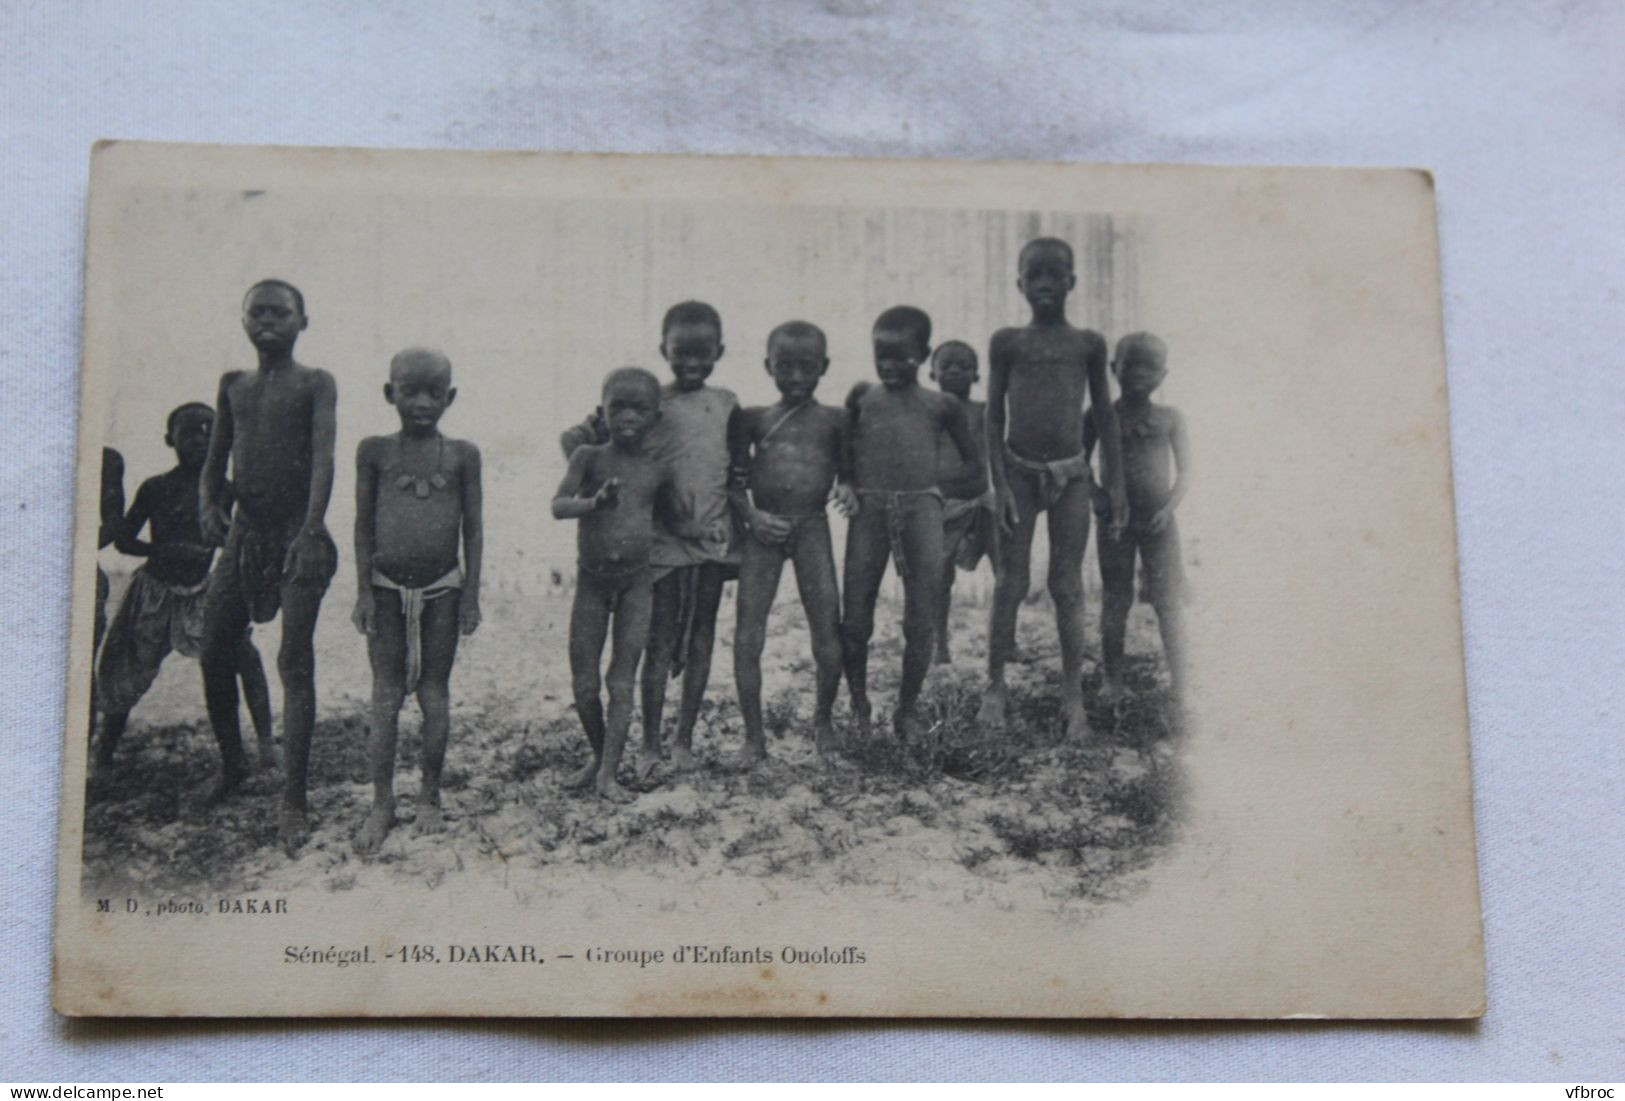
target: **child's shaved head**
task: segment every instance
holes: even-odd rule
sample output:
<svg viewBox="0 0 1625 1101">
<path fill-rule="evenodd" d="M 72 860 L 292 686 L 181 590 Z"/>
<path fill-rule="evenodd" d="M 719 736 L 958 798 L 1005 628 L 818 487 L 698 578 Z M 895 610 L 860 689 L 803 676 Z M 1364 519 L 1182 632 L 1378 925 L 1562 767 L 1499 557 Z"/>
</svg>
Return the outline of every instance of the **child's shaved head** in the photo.
<svg viewBox="0 0 1625 1101">
<path fill-rule="evenodd" d="M 177 421 L 184 415 L 193 414 L 205 416 L 212 422 L 214 415 L 214 408 L 202 402 L 186 402 L 172 410 L 166 421 L 166 434 L 173 435 Z"/>
<path fill-rule="evenodd" d="M 662 336 L 675 325 L 707 325 L 714 329 L 720 341 L 722 332 L 722 324 L 718 311 L 708 304 L 700 301 L 692 300 L 676 304 L 669 308 L 662 321 L 661 330 Z"/>
<path fill-rule="evenodd" d="M 793 320 L 781 324 L 773 329 L 767 339 L 767 354 L 771 357 L 777 343 L 781 340 L 816 341 L 818 346 L 820 356 L 827 355 L 827 341 L 824 332 L 817 326 L 805 321 Z"/>
<path fill-rule="evenodd" d="M 931 323 L 930 318 L 924 311 L 912 306 L 897 306 L 886 310 L 877 319 L 873 328 L 874 334 L 893 333 L 905 335 L 915 341 L 922 357 L 930 351 Z"/>
<path fill-rule="evenodd" d="M 408 374 L 431 374 L 450 379 L 452 371 L 451 362 L 445 354 L 435 349 L 424 347 L 411 347 L 398 352 L 392 359 L 390 365 L 390 380 L 397 380 Z"/>
<path fill-rule="evenodd" d="M 659 404 L 661 387 L 660 383 L 654 374 L 642 368 L 631 366 L 614 369 L 609 372 L 604 379 L 602 393 L 606 396 L 613 390 L 625 386 L 637 386 L 643 388 L 653 399 L 655 403 Z"/>
<path fill-rule="evenodd" d="M 1056 254 L 1063 258 L 1069 270 L 1075 266 L 1074 252 L 1069 243 L 1057 237 L 1039 237 L 1025 243 L 1018 256 L 1018 269 L 1024 266 L 1031 254 L 1039 252 L 1044 252 Z"/>
<path fill-rule="evenodd" d="M 300 314 L 304 315 L 306 311 L 304 298 L 301 291 L 291 283 L 275 278 L 268 278 L 255 283 L 244 294 L 243 302 L 245 303 L 258 291 L 265 289 L 279 289 L 284 291 L 292 297 Z"/>
<path fill-rule="evenodd" d="M 1167 347 L 1164 341 L 1153 334 L 1141 331 L 1129 334 L 1121 338 L 1117 343 L 1112 365 L 1115 370 L 1135 354 L 1152 360 L 1161 368 L 1166 369 Z"/>
</svg>

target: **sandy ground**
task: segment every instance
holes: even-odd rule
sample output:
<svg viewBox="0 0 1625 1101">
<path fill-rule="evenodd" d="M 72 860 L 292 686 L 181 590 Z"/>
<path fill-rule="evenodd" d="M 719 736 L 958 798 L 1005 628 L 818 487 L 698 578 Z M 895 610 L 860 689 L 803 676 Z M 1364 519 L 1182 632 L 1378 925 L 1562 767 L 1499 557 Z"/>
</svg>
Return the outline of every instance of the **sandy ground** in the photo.
<svg viewBox="0 0 1625 1101">
<path fill-rule="evenodd" d="M 349 589 L 335 585 L 318 632 L 319 713 L 311 769 L 312 840 L 295 860 L 274 845 L 278 776 L 260 773 L 243 796 L 221 808 L 202 805 L 219 758 L 204 715 L 196 663 L 173 657 L 131 721 L 110 783 L 94 792 L 85 817 L 84 882 L 87 888 L 141 887 L 150 892 L 344 890 L 373 885 L 440 887 L 454 879 L 493 871 L 549 894 L 584 878 L 624 870 L 682 879 L 809 877 L 821 886 L 879 888 L 900 897 L 983 898 L 1005 905 L 1090 906 L 1134 893 L 1144 871 L 1177 836 L 1178 760 L 1165 724 L 1163 679 L 1152 612 L 1136 606 L 1130 630 L 1132 702 L 1111 711 L 1091 705 L 1095 737 L 1084 745 L 1060 738 L 1053 617 L 1047 597 L 1023 607 L 1018 645 L 1034 659 L 1011 668 L 1012 730 L 986 738 L 972 724 L 983 676 L 987 575 L 964 575 L 953 615 L 954 662 L 933 670 L 924 699 L 933 735 L 928 745 L 901 747 L 885 735 L 863 745 L 848 738 L 833 768 L 818 761 L 807 734 L 813 682 L 803 615 L 787 578 L 775 608 L 763 667 L 771 763 L 750 774 L 728 769 L 742 733 L 732 689 L 732 585 L 723 606 L 709 694 L 695 738 L 701 768 L 680 777 L 663 768 L 634 803 L 621 808 L 561 790 L 560 778 L 585 760 L 586 745 L 571 708 L 564 653 L 569 592 L 555 582 L 538 594 L 488 592 L 485 624 L 460 652 L 453 682 L 452 734 L 445 775 L 446 833 L 417 837 L 412 829 L 418 718 L 413 702 L 403 716 L 397 791 L 401 824 L 374 858 L 357 857 L 350 841 L 372 796 L 366 777 L 365 714 L 369 680 L 364 648 L 349 623 Z M 901 648 L 895 595 L 885 596 L 871 662 L 872 694 L 882 712 L 894 696 Z M 274 625 L 257 633 L 278 704 Z M 846 734 L 844 692 L 836 725 Z"/>
</svg>

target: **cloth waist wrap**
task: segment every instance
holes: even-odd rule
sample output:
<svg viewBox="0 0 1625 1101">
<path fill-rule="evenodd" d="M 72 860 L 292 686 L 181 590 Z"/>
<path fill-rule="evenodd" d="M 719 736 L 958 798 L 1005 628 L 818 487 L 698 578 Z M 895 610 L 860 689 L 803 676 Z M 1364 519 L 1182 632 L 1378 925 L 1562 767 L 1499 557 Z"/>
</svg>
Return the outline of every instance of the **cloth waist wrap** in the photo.
<svg viewBox="0 0 1625 1101">
<path fill-rule="evenodd" d="M 401 600 L 406 644 L 405 671 L 405 691 L 409 696 L 415 691 L 421 675 L 422 659 L 421 622 L 425 603 L 461 589 L 464 582 L 463 568 L 459 563 L 438 580 L 419 588 L 410 588 L 393 581 L 375 568 L 372 572 L 371 582 L 374 586 L 397 592 Z"/>
<path fill-rule="evenodd" d="M 1077 479 L 1092 480 L 1092 475 L 1082 451 L 1068 458 L 1044 462 L 1030 460 L 1018 455 L 1006 445 L 1005 451 L 1007 463 L 1035 477 L 1038 483 L 1041 501 L 1046 509 L 1058 501 L 1070 482 Z"/>
<path fill-rule="evenodd" d="M 905 490 L 855 489 L 860 501 L 868 499 L 878 499 L 885 509 L 887 520 L 887 531 L 896 572 L 899 578 L 907 578 L 912 572 L 905 551 L 903 506 L 909 499 L 930 498 L 940 502 L 944 499 L 938 487 L 917 490 Z"/>
</svg>

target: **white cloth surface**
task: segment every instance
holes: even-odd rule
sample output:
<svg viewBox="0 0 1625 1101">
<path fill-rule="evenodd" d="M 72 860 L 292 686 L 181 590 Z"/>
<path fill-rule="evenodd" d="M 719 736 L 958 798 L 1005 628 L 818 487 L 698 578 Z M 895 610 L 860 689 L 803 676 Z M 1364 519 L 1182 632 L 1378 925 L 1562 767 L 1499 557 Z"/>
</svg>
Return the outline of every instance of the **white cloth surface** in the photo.
<svg viewBox="0 0 1625 1101">
<path fill-rule="evenodd" d="M 788 1078 L 1493 1079 L 1617 1080 L 1625 1063 L 1625 699 L 1624 502 L 1625 162 L 1621 160 L 1625 7 L 1603 0 L 1555 5 L 1378 2 L 930 5 L 863 0 L 771 4 L 420 3 L 129 4 L 11 0 L 0 8 L 0 217 L 5 220 L 0 308 L 3 431 L 0 716 L 9 763 L 3 774 L 0 1074 L 18 1082 L 262 1079 Z M 1454 463 L 1490 982 L 1489 1015 L 1480 1026 L 927 1023 L 77 1023 L 54 1017 L 48 999 L 87 156 L 102 137 L 252 143 L 1174 162 L 1411 165 L 1436 171 L 1442 241 Z"/>
</svg>

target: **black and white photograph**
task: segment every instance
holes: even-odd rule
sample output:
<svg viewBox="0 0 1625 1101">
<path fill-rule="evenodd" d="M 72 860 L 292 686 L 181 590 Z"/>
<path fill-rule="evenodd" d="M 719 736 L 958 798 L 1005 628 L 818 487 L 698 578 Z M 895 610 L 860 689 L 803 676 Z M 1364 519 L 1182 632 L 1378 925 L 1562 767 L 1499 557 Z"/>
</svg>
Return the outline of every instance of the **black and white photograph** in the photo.
<svg viewBox="0 0 1625 1101">
<path fill-rule="evenodd" d="M 93 155 L 55 998 L 63 1012 L 94 1015 L 1477 1016 L 1483 994 L 1431 180 L 1407 170 L 1179 169 L 826 160 L 379 153 L 102 144 Z"/>
</svg>

